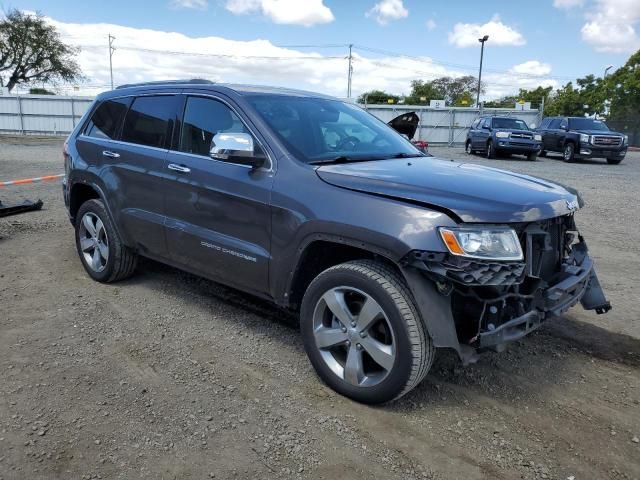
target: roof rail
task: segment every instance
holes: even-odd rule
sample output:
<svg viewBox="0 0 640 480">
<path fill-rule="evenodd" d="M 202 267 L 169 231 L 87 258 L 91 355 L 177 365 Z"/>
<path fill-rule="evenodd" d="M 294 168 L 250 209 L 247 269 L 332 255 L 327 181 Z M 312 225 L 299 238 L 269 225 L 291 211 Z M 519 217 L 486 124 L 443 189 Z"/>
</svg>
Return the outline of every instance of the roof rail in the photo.
<svg viewBox="0 0 640 480">
<path fill-rule="evenodd" d="M 133 87 L 146 86 L 161 85 L 184 84 L 212 84 L 216 83 L 206 79 L 200 79 L 197 78 L 193 79 L 176 80 L 154 81 L 137 83 L 125 84 L 117 86 L 116 89 L 120 89 Z"/>
</svg>

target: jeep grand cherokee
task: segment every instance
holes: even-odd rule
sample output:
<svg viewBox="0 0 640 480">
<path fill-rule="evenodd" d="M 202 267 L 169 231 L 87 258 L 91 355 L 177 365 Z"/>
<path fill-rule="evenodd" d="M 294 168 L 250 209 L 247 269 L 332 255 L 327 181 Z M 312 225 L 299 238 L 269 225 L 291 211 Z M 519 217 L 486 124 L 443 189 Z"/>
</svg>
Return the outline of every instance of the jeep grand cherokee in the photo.
<svg viewBox="0 0 640 480">
<path fill-rule="evenodd" d="M 573 220 L 583 201 L 573 189 L 544 180 L 490 168 L 428 158 L 402 136 L 359 107 L 324 95 L 262 87 L 218 85 L 201 80 L 130 85 L 100 95 L 65 144 L 64 198 L 75 233 L 77 252 L 88 275 L 99 282 L 113 282 L 133 275 L 138 256 L 149 257 L 264 298 L 299 313 L 303 341 L 310 360 L 320 377 L 335 390 L 361 402 L 380 403 L 396 399 L 418 385 L 430 369 L 436 348 L 453 348 L 464 363 L 475 361 L 478 353 L 517 340 L 577 303 L 602 314 L 610 308 L 601 289 L 585 243 Z"/>
</svg>

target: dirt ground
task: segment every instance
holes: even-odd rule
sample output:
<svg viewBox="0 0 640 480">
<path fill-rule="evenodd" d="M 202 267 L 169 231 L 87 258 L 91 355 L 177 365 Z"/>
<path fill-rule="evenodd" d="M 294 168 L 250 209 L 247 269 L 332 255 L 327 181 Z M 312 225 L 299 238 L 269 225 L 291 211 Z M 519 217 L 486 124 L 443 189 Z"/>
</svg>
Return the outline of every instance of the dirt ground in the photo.
<svg viewBox="0 0 640 480">
<path fill-rule="evenodd" d="M 135 278 L 106 286 L 90 280 L 79 262 L 57 182 L 0 189 L 2 202 L 42 198 L 46 208 L 0 221 L 0 479 L 150 478 L 155 479 L 251 478 L 356 479 L 640 479 L 640 319 L 638 301 L 640 262 L 638 196 L 640 153 L 631 153 L 619 167 L 597 161 L 571 165 L 550 157 L 531 164 L 519 158 L 490 160 L 464 156 L 460 149 L 432 148 L 433 154 L 534 174 L 578 187 L 588 204 L 576 217 L 597 264 L 602 284 L 615 308 L 605 317 L 576 308 L 501 354 L 488 354 L 476 365 L 463 368 L 453 356 L 443 351 L 424 383 L 400 401 L 378 408 L 363 406 L 336 395 L 318 380 L 305 356 L 294 318 L 242 293 L 150 261 L 141 261 Z M 0 137 L 0 181 L 62 173 L 61 140 Z"/>
</svg>

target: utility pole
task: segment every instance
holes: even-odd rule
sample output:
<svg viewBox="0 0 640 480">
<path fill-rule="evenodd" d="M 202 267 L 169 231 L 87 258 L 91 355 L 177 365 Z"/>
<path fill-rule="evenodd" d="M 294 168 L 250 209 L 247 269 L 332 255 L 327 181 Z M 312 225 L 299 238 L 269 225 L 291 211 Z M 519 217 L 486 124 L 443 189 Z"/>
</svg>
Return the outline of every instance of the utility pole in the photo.
<svg viewBox="0 0 640 480">
<path fill-rule="evenodd" d="M 353 71 L 352 62 L 352 52 L 353 44 L 349 44 L 348 68 L 348 83 L 347 94 L 347 98 L 351 98 L 352 75 Z"/>
<path fill-rule="evenodd" d="M 108 36 L 109 50 L 109 58 L 110 78 L 111 90 L 113 90 L 114 89 L 113 72 L 112 57 L 115 50 L 115 48 L 113 45 L 113 41 L 116 39 L 109 32 Z"/>
<path fill-rule="evenodd" d="M 478 39 L 478 40 L 481 44 L 481 52 L 479 72 L 478 83 L 477 94 L 476 107 L 479 108 L 480 106 L 480 101 L 479 103 L 481 88 L 481 80 L 482 70 L 483 58 L 484 44 L 489 38 L 488 34 L 483 37 Z"/>
</svg>

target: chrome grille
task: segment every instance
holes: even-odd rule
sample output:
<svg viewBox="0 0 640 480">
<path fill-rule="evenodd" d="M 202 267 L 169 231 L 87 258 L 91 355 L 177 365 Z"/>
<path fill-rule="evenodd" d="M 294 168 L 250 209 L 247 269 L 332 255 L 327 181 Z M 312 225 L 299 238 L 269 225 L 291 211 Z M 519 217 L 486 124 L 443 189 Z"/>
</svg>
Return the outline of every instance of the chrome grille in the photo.
<svg viewBox="0 0 640 480">
<path fill-rule="evenodd" d="M 594 145 L 607 146 L 619 146 L 622 142 L 622 138 L 618 136 L 612 136 L 594 135 L 592 142 Z"/>
<path fill-rule="evenodd" d="M 531 139 L 533 139 L 533 134 L 525 133 L 511 133 L 510 136 L 512 138 Z"/>
</svg>

